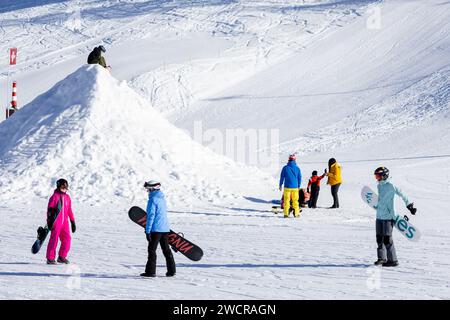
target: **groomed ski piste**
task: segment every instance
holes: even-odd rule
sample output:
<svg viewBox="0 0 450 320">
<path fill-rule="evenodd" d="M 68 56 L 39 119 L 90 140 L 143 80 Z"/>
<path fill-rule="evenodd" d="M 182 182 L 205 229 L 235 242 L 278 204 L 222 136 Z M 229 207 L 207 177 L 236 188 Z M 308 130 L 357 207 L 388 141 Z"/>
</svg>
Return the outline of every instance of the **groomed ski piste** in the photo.
<svg viewBox="0 0 450 320">
<path fill-rule="evenodd" d="M 3 108 L 11 93 L 6 93 L 7 72 L 18 84 L 19 111 L 0 123 L 0 299 L 450 299 L 450 220 L 448 214 L 450 186 L 450 6 L 447 1 L 352 0 L 168 1 L 99 1 L 30 0 L 0 2 L 0 53 L 18 47 L 18 65 L 10 68 L 5 57 L 0 63 L 0 104 Z M 164 258 L 159 248 L 157 278 L 139 278 L 147 259 L 147 243 L 143 230 L 128 219 L 127 210 L 134 205 L 146 208 L 147 195 L 142 183 L 153 178 L 160 179 L 168 201 L 170 226 L 204 249 L 204 258 L 196 263 L 175 252 L 177 275 L 166 279 Z M 373 170 L 381 165 L 389 168 L 394 182 L 408 195 L 419 211 L 410 221 L 421 230 L 422 238 L 415 244 L 394 231 L 394 240 L 400 265 L 394 268 L 376 267 L 375 212 L 362 202 L 359 192 L 364 185 L 376 188 Z M 330 157 L 336 158 L 343 168 L 339 209 L 327 209 L 332 203 L 330 189 L 323 180 L 317 209 L 304 208 L 299 220 L 270 212 L 271 205 L 282 197 L 278 187 L 279 174 L 289 155 L 295 152 L 303 175 L 302 188 L 313 170 L 323 172 Z M 77 228 L 69 255 L 70 266 L 45 264 L 46 242 L 37 256 L 30 253 L 37 227 L 45 223 L 46 206 L 58 177 L 68 179 Z M 258 160 L 269 152 L 276 165 L 236 159 L 235 153 L 220 152 L 212 139 L 222 135 L 226 144 L 226 129 L 268 133 L 278 129 L 277 139 L 269 139 L 257 147 Z M 99 66 L 85 64 L 88 53 L 100 43 L 106 47 L 105 59 L 112 67 L 111 73 Z M 395 208 L 401 216 L 409 212 L 399 198 Z M 196 135 L 200 124 L 202 130 L 200 142 Z"/>
</svg>

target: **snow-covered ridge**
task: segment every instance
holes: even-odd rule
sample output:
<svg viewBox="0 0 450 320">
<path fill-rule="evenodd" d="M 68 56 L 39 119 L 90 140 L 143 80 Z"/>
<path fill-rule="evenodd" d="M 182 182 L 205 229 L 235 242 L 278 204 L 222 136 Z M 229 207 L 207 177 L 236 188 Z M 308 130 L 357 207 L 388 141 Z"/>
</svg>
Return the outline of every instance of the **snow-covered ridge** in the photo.
<svg viewBox="0 0 450 320">
<path fill-rule="evenodd" d="M 287 141 L 278 147 L 282 149 L 287 147 L 292 148 L 301 154 L 305 154 L 336 149 L 343 146 L 365 141 L 382 136 L 386 136 L 404 130 L 431 124 L 433 120 L 440 119 L 450 115 L 450 69 L 446 68 L 423 78 L 405 89 L 377 104 L 355 113 L 329 126 L 311 132 L 298 139 Z"/>
<path fill-rule="evenodd" d="M 135 77 L 130 81 L 130 85 L 149 101 L 151 105 L 162 112 L 173 121 L 180 117 L 180 113 L 192 112 L 196 102 L 207 98 L 243 81 L 305 49 L 308 45 L 360 17 L 371 3 L 377 1 L 361 1 L 351 7 L 344 3 L 329 1 L 237 1 L 211 14 L 211 8 L 197 12 L 195 21 L 202 21 L 201 30 L 233 42 L 233 46 L 225 50 L 218 49 L 216 56 L 200 59 L 188 59 L 184 62 L 165 65 Z M 192 30 L 192 23 L 185 26 L 186 30 Z M 186 12 L 183 19 L 187 19 L 191 13 Z"/>
<path fill-rule="evenodd" d="M 217 155 L 196 143 L 186 134 L 172 125 L 150 106 L 124 82 L 118 82 L 102 67 L 85 65 L 71 74 L 0 125 L 0 134 L 4 139 L 0 147 L 0 163 L 3 171 L 0 186 L 1 199 L 23 199 L 23 195 L 47 197 L 56 179 L 63 176 L 71 182 L 72 192 L 78 200 L 93 203 L 113 202 L 118 199 L 132 202 L 136 197 L 145 198 L 142 188 L 143 181 L 152 178 L 160 179 L 168 192 L 177 195 L 174 200 L 182 202 L 189 198 L 215 202 L 228 197 L 234 198 L 239 196 L 239 187 L 235 185 L 236 177 L 251 176 L 263 187 L 266 178 L 257 169 L 245 168 Z"/>
</svg>

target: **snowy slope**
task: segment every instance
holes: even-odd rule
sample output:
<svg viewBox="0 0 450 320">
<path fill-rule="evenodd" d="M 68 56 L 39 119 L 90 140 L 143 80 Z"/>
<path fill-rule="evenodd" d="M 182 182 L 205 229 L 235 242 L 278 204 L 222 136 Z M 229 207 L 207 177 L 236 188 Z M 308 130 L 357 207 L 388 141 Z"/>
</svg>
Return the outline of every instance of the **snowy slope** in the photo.
<svg viewBox="0 0 450 320">
<path fill-rule="evenodd" d="M 0 187 L 2 200 L 22 199 L 25 192 L 30 196 L 46 197 L 57 179 L 62 176 L 72 182 L 72 191 L 80 201 L 91 203 L 115 202 L 116 198 L 132 202 L 139 194 L 143 200 L 142 182 L 154 178 L 160 179 L 172 195 L 173 201 L 182 202 L 193 198 L 214 202 L 226 196 L 238 197 L 239 191 L 239 180 L 245 175 L 255 180 L 262 187 L 269 178 L 259 174 L 257 169 L 240 167 L 193 142 L 189 136 L 172 125 L 155 111 L 124 82 L 117 81 L 103 67 L 86 65 L 80 68 L 22 109 L 9 119 L 0 124 L 0 134 L 4 139 L 0 146 L 0 159 L 3 173 Z"/>
<path fill-rule="evenodd" d="M 191 96 L 196 100 L 223 89 L 293 54 L 317 37 L 358 17 L 361 5 L 356 10 L 332 1 L 289 1 L 281 2 L 240 0 L 242 1 L 130 1 L 117 3 L 117 1 L 28 1 L 22 4 L 9 4 L 0 12 L 1 52 L 6 52 L 9 47 L 19 47 L 18 65 L 9 69 L 6 60 L 0 61 L 0 80 L 6 82 L 8 71 L 19 84 L 19 106 L 23 106 L 41 93 L 46 91 L 78 66 L 84 63 L 89 52 L 95 45 L 104 44 L 107 49 L 107 62 L 112 65 L 114 75 L 120 80 L 134 80 L 133 86 L 145 93 L 151 93 L 147 97 L 153 106 L 164 111 L 176 111 L 188 107 Z M 10 87 L 0 91 L 0 101 L 8 101 Z M 360 1 L 365 5 L 374 1 Z M 178 84 L 180 76 L 183 83 Z"/>
<path fill-rule="evenodd" d="M 397 1 L 393 0 L 374 5 L 359 19 L 342 27 L 338 32 L 328 33 L 288 60 L 278 64 L 231 88 L 197 103 L 192 112 L 187 112 L 174 123 L 192 131 L 194 121 L 201 119 L 205 128 L 276 128 L 280 130 L 281 153 L 285 154 L 294 151 L 309 153 L 334 149 L 344 143 L 365 140 L 374 135 L 386 135 L 412 125 L 426 129 L 430 118 L 437 119 L 446 115 L 449 109 L 448 85 L 449 81 L 449 67 L 448 54 L 450 46 L 450 20 L 448 4 L 437 1 Z M 381 29 L 367 28 L 373 13 L 373 7 L 379 9 Z"/>
</svg>

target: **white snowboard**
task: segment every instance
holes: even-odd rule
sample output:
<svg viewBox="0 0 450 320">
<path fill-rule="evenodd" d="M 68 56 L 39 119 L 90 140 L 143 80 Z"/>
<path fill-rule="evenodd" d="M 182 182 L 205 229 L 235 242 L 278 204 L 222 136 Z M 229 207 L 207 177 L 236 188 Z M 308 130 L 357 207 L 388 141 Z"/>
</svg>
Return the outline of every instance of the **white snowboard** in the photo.
<svg viewBox="0 0 450 320">
<path fill-rule="evenodd" d="M 409 240 L 415 242 L 419 241 L 421 234 L 419 230 L 410 222 L 396 214 L 395 219 L 395 226 L 397 230 L 401 233 Z M 375 210 L 378 203 L 378 197 L 377 193 L 367 186 L 364 186 L 361 191 L 361 196 L 364 202 L 365 202 Z"/>
</svg>

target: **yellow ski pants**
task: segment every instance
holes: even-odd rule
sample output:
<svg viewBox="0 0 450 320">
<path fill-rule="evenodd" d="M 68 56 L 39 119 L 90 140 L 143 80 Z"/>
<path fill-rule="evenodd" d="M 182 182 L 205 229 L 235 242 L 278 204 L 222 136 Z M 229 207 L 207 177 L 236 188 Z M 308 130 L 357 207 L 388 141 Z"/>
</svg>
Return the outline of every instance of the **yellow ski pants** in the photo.
<svg viewBox="0 0 450 320">
<path fill-rule="evenodd" d="M 294 211 L 294 215 L 295 217 L 299 216 L 300 209 L 299 204 L 299 189 L 297 188 L 284 188 L 283 198 L 284 202 L 283 201 L 284 211 L 284 215 L 286 218 L 289 214 L 290 204 L 291 199 L 292 199 Z"/>
</svg>

